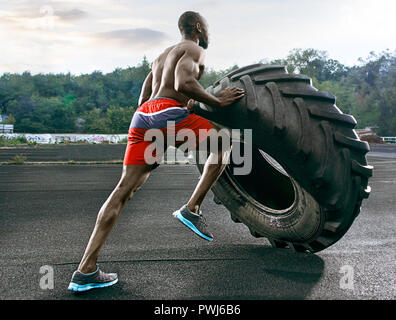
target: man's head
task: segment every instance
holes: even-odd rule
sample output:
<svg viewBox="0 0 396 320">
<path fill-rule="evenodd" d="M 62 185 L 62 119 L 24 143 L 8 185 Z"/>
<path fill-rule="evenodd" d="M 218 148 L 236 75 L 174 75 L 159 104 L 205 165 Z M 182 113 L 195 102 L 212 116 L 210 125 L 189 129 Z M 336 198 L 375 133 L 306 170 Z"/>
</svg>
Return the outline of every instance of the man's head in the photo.
<svg viewBox="0 0 396 320">
<path fill-rule="evenodd" d="M 208 29 L 206 20 L 197 12 L 189 11 L 185 11 L 180 17 L 178 22 L 178 26 L 181 33 L 184 38 L 193 40 L 198 39 L 199 41 L 199 45 L 205 49 L 207 49 L 209 41 L 208 40 Z"/>
</svg>

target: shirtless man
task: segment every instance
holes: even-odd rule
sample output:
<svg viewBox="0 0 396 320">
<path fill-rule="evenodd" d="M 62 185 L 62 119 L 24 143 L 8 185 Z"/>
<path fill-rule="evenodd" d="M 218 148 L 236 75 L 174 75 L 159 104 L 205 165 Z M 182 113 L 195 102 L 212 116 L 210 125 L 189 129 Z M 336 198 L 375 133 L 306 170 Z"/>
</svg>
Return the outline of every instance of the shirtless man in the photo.
<svg viewBox="0 0 396 320">
<path fill-rule="evenodd" d="M 145 141 L 144 136 L 148 129 L 158 129 L 164 132 L 169 132 L 168 121 L 173 121 L 172 132 L 176 134 L 182 129 L 189 129 L 194 132 L 196 139 L 195 147 L 209 136 L 201 134 L 202 130 L 219 129 L 208 120 L 193 114 L 193 107 L 194 100 L 216 107 L 226 107 L 244 95 L 243 90 L 235 87 L 222 90 L 216 97 L 206 92 L 198 81 L 203 73 L 204 69 L 205 50 L 208 46 L 208 33 L 206 21 L 199 13 L 188 11 L 180 16 L 178 24 L 182 37 L 181 42 L 165 50 L 153 63 L 152 70 L 144 81 L 139 101 L 139 106 L 132 119 L 128 136 L 128 142 L 125 154 L 122 175 L 117 185 L 99 211 L 95 226 L 78 269 L 74 272 L 68 289 L 72 291 L 86 291 L 94 288 L 109 287 L 118 281 L 117 273 L 103 273 L 96 264 L 100 249 L 120 214 L 126 204 L 147 179 L 150 173 L 158 164 L 149 164 L 146 160 L 144 152 L 150 141 Z M 187 204 L 172 214 L 187 227 L 204 239 L 212 241 L 213 235 L 208 231 L 200 210 L 201 204 L 207 193 L 225 168 L 225 159 L 229 150 L 225 152 L 220 149 L 210 154 L 205 164 L 202 176 Z"/>
</svg>

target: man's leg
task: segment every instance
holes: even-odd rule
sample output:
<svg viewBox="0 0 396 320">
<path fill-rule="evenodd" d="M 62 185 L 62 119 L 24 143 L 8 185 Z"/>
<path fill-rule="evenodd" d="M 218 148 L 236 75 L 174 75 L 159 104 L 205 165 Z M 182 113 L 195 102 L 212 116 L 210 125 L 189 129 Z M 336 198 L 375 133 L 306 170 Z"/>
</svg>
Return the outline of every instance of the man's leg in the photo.
<svg viewBox="0 0 396 320">
<path fill-rule="evenodd" d="M 213 236 L 207 228 L 205 220 L 200 211 L 200 207 L 207 193 L 219 177 L 225 168 L 231 151 L 230 141 L 224 144 L 219 134 L 214 129 L 209 137 L 207 142 L 217 142 L 217 147 L 213 150 L 209 145 L 209 150 L 210 154 L 205 163 L 201 178 L 187 204 L 183 206 L 178 210 L 173 213 L 173 216 L 199 236 L 209 241 L 213 241 Z"/>
<path fill-rule="evenodd" d="M 98 214 L 95 226 L 82 259 L 79 265 L 78 270 L 83 273 L 90 273 L 96 270 L 96 264 L 100 249 L 120 214 L 121 211 L 134 194 L 144 183 L 147 179 L 153 167 L 150 165 L 124 165 L 122 175 L 119 182 L 104 204 L 102 206 Z"/>
<path fill-rule="evenodd" d="M 209 141 L 217 140 L 217 148 L 214 150 L 210 150 L 210 146 L 208 145 L 209 156 L 205 163 L 201 177 L 196 187 L 187 204 L 188 209 L 193 212 L 198 213 L 201 205 L 206 195 L 210 189 L 220 176 L 224 170 L 228 161 L 230 154 L 230 143 L 225 143 L 222 138 L 217 135 L 219 128 L 213 127 L 217 130 L 212 132 L 214 133 L 208 137 Z"/>
</svg>

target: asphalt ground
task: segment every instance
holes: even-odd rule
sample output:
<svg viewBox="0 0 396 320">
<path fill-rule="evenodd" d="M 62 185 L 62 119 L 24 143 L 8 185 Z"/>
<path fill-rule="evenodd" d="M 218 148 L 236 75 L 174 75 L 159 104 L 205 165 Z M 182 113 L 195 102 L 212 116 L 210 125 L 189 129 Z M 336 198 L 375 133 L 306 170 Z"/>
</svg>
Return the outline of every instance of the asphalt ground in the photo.
<svg viewBox="0 0 396 320">
<path fill-rule="evenodd" d="M 126 144 L 54 144 L 50 145 L 46 144 L 39 144 L 35 145 L 21 145 L 13 147 L 0 147 L 0 162 L 5 162 L 13 159 L 17 155 L 23 156 L 26 158 L 25 162 L 38 162 L 61 161 L 102 161 L 119 160 L 123 159 L 124 151 L 125 153 Z"/>
<path fill-rule="evenodd" d="M 73 161 L 79 162 L 100 161 L 102 162 L 115 160 L 122 161 L 125 152 L 126 144 L 54 144 L 50 145 L 46 144 L 39 144 L 35 145 L 29 145 L 7 146 L 0 147 L 0 163 L 6 162 L 12 160 L 16 155 L 26 157 L 25 162 L 49 162 L 60 161 L 64 162 Z M 371 145 L 371 156 L 386 158 L 393 157 L 396 150 L 396 145 L 388 144 L 378 144 L 374 145 Z M 177 158 L 181 159 L 183 155 L 181 152 L 177 152 Z M 168 156 L 171 158 L 174 153 L 169 152 Z"/>
<path fill-rule="evenodd" d="M 45 144 L 29 145 L 7 146 L 0 147 L 0 164 L 14 161 L 15 156 L 23 157 L 23 161 L 28 164 L 41 162 L 48 163 L 58 162 L 67 163 L 71 162 L 78 163 L 90 163 L 94 162 L 101 163 L 108 163 L 113 162 L 122 163 L 126 146 L 126 144 L 79 144 Z M 186 163 L 185 162 L 193 163 L 192 155 L 188 158 L 184 153 L 177 149 L 170 147 L 162 158 L 168 162 Z"/>
<path fill-rule="evenodd" d="M 160 299 L 295 299 L 318 300 L 353 299 L 396 299 L 396 237 L 395 233 L 396 217 L 396 147 L 387 145 L 368 153 L 368 162 L 375 167 L 370 183 L 372 191 L 369 199 L 364 201 L 360 214 L 346 235 L 333 246 L 317 254 L 297 253 L 287 249 L 273 249 L 266 239 L 252 237 L 245 225 L 233 223 L 227 210 L 213 202 L 211 193 L 205 200 L 202 209 L 216 240 L 210 243 L 197 237 L 172 217 L 172 212 L 186 202 L 199 178 L 198 170 L 193 165 L 163 165 L 154 171 L 147 182 L 127 205 L 101 251 L 99 265 L 105 272 L 118 272 L 120 282 L 110 288 L 95 290 L 77 295 L 70 293 L 67 288 L 72 273 L 77 267 L 93 227 L 99 209 L 119 179 L 122 165 L 0 165 L 0 270 L 1 282 L 0 299 L 54 299 L 58 300 L 113 299 L 145 300 Z M 53 270 L 53 288 L 42 283 L 51 274 L 44 270 Z"/>
</svg>

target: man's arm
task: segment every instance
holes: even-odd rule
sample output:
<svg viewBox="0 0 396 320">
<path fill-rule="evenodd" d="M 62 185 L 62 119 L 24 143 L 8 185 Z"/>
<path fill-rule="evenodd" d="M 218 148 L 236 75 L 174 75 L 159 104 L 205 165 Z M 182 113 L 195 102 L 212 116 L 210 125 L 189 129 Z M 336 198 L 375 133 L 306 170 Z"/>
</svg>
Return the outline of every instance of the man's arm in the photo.
<svg viewBox="0 0 396 320">
<path fill-rule="evenodd" d="M 143 83 L 141 93 L 138 102 L 138 106 L 142 105 L 145 102 L 150 98 L 152 91 L 152 81 L 153 75 L 152 77 L 152 72 L 150 71 Z"/>
<path fill-rule="evenodd" d="M 190 98 L 203 103 L 206 104 L 217 107 L 223 107 L 229 105 L 239 98 L 243 97 L 244 93 L 243 89 L 237 88 L 236 87 L 223 89 L 217 97 L 206 92 L 197 79 L 199 75 L 199 64 L 202 52 L 201 52 L 199 47 L 195 48 L 193 47 L 190 52 L 184 54 L 177 63 L 175 71 L 175 90 Z"/>
</svg>

